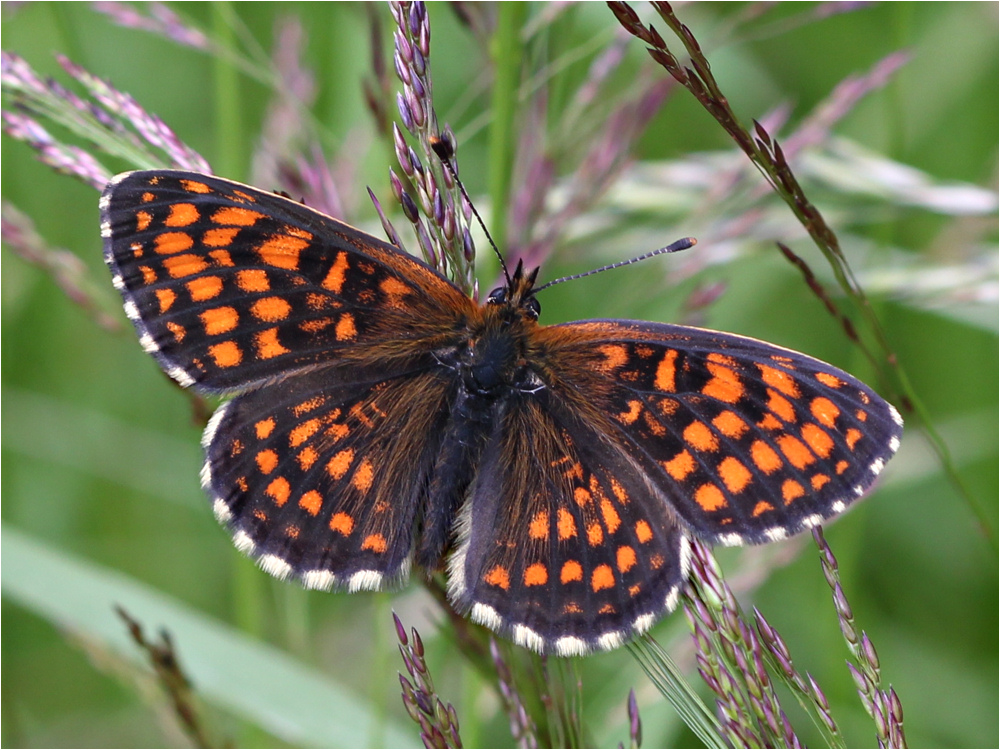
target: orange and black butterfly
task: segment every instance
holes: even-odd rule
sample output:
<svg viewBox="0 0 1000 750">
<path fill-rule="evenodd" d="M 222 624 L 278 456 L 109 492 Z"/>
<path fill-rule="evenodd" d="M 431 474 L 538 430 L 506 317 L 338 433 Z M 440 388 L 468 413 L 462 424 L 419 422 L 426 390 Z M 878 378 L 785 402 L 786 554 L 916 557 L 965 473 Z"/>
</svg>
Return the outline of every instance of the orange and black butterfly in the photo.
<svg viewBox="0 0 1000 750">
<path fill-rule="evenodd" d="M 119 174 L 104 191 L 100 205 L 106 259 L 144 349 L 180 384 L 204 393 L 233 395 L 211 418 L 204 436 L 203 485 L 238 546 L 270 573 L 314 589 L 376 590 L 404 582 L 414 564 L 432 572 L 446 559 L 449 597 L 457 610 L 525 647 L 565 656 L 618 647 L 675 605 L 687 573 L 690 535 L 717 544 L 762 543 L 795 534 L 840 513 L 869 487 L 898 446 L 903 422 L 895 409 L 851 375 L 804 355 L 744 337 L 687 327 L 627 320 L 592 320 L 540 326 L 534 271 L 520 267 L 480 305 L 426 264 L 371 236 L 288 199 L 216 177 L 174 170 Z"/>
</svg>

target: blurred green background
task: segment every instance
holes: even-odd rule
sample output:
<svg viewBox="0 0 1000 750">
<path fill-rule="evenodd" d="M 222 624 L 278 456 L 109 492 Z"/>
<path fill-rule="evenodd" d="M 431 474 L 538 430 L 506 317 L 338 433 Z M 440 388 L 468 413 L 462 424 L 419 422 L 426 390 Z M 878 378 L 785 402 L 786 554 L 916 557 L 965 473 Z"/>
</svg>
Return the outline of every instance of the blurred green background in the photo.
<svg viewBox="0 0 1000 750">
<path fill-rule="evenodd" d="M 511 742 L 493 687 L 462 661 L 439 630 L 443 615 L 417 584 L 395 594 L 328 595 L 274 582 L 240 557 L 212 516 L 198 484 L 200 428 L 187 397 L 170 383 L 134 340 L 101 259 L 96 191 L 38 163 L 28 146 L 3 137 L 3 199 L 31 217 L 44 240 L 82 260 L 87 289 L 123 326 L 111 334 L 66 297 L 49 274 L 3 247 L 2 284 L 3 629 L 2 740 L 4 746 L 160 746 L 186 742 L 110 605 L 122 604 L 148 628 L 168 628 L 206 703 L 211 730 L 239 745 L 417 744 L 417 733 L 401 707 L 390 608 L 421 628 L 440 693 L 457 706 L 467 747 Z M 835 228 L 914 387 L 947 444 L 960 481 L 988 512 L 991 543 L 912 416 L 900 452 L 871 497 L 827 530 L 857 619 L 879 649 L 883 678 L 900 693 L 910 745 L 969 747 L 997 745 L 997 222 L 997 5 L 993 3 L 889 3 L 826 16 L 827 5 L 694 4 L 676 8 L 704 45 L 718 80 L 744 123 L 787 106 L 789 134 L 840 82 L 902 48 L 913 57 L 885 86 L 870 93 L 833 127 L 837 137 L 920 172 L 837 170 L 837 159 L 792 165 Z M 543 270 L 543 279 L 629 257 L 693 233 L 703 242 L 687 254 L 556 288 L 543 299 L 545 322 L 587 317 L 693 318 L 685 300 L 704 285 L 725 284 L 723 296 L 699 313 L 699 323 L 760 338 L 828 360 L 879 386 L 877 375 L 775 249 L 766 220 L 790 227 L 785 240 L 827 281 L 822 258 L 772 198 L 751 205 L 748 187 L 714 213 L 757 204 L 763 213 L 739 235 L 726 235 L 694 185 L 646 184 L 632 177 L 593 209 L 600 232 L 582 219 Z M 87 4 L 5 4 L 3 46 L 68 85 L 52 54 L 59 52 L 132 95 L 227 176 L 246 180 L 271 90 L 243 75 L 232 89 L 217 58 L 149 33 L 117 27 Z M 346 146 L 357 159 L 351 184 L 339 184 L 355 220 L 380 235 L 364 191 L 369 184 L 388 206 L 386 169 L 394 157 L 372 128 L 360 83 L 370 73 L 369 14 L 379 14 L 388 50 L 389 13 L 382 5 L 270 3 L 215 5 L 193 3 L 174 7 L 214 39 L 269 53 L 279 16 L 299 16 L 308 34 L 305 60 L 317 76 L 316 118 L 330 153 Z M 816 675 L 851 746 L 872 746 L 875 738 L 844 664 L 847 655 L 812 543 L 794 540 L 762 550 L 719 552 L 727 575 L 786 637 L 798 668 Z M 434 5 L 432 62 L 439 115 L 459 132 L 462 175 L 483 209 L 490 170 L 488 132 L 476 123 L 489 106 L 486 52 L 445 5 Z M 589 741 L 606 747 L 628 739 L 624 700 L 633 685 L 640 697 L 646 747 L 693 741 L 622 649 L 568 666 L 580 677 Z M 539 4 L 526 11 L 551 61 L 551 108 L 561 107 L 618 25 L 603 3 L 561 11 Z M 691 153 L 712 152 L 747 172 L 724 133 L 685 92 L 675 90 L 642 138 L 634 156 L 649 178 L 670 163 L 725 174 Z M 660 643 L 671 644 L 694 682 L 683 616 L 675 613 L 654 629 Z M 934 207 L 934 198 L 964 185 L 982 206 Z M 623 69 L 634 72 L 649 62 L 636 42 Z M 889 188 L 909 180 L 924 186 L 910 195 Z M 802 738 L 815 744 L 819 737 L 798 720 Z"/>
</svg>

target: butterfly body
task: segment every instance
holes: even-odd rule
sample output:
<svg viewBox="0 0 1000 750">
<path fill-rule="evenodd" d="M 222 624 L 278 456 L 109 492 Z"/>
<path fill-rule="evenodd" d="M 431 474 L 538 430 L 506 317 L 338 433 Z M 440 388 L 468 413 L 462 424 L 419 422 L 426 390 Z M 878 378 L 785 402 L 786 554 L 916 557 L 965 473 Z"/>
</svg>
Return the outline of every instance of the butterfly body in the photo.
<svg viewBox="0 0 1000 750">
<path fill-rule="evenodd" d="M 237 545 L 269 572 L 317 589 L 374 590 L 404 582 L 414 562 L 428 572 L 446 566 L 450 599 L 458 611 L 534 650 L 566 655 L 617 647 L 674 606 L 687 571 L 689 535 L 725 545 L 780 540 L 841 512 L 869 486 L 898 446 L 902 423 L 894 409 L 852 376 L 807 356 L 735 335 L 642 321 L 596 320 L 541 326 L 532 272 L 520 268 L 480 305 L 430 267 L 385 243 L 290 200 L 218 178 L 183 172 L 157 171 L 120 174 L 100 199 L 105 256 L 143 346 L 180 385 L 235 397 L 218 409 L 205 431 L 203 485 Z"/>
</svg>

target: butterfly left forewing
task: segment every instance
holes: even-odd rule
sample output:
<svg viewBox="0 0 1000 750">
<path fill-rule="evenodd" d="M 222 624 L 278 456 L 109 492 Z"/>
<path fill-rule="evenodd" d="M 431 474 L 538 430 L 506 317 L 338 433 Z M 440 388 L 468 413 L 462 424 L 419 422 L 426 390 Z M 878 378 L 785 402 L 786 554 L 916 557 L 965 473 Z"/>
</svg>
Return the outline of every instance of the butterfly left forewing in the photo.
<svg viewBox="0 0 1000 750">
<path fill-rule="evenodd" d="M 100 201 L 105 258 L 144 348 L 156 357 L 162 368 L 182 385 L 209 391 L 235 391 L 276 378 L 283 373 L 345 358 L 360 362 L 408 356 L 411 350 L 430 347 L 474 306 L 465 294 L 426 264 L 375 238 L 287 198 L 217 177 L 189 172 L 162 170 L 120 174 L 108 185 Z"/>
<path fill-rule="evenodd" d="M 565 399 L 581 387 L 595 396 L 587 408 L 604 415 L 608 436 L 627 450 L 687 526 L 707 542 L 727 544 L 758 543 L 784 538 L 836 515 L 864 493 L 898 447 L 903 423 L 897 411 L 865 385 L 845 372 L 804 355 L 749 338 L 693 328 L 645 322 L 608 320 L 579 322 L 540 329 L 537 339 L 540 359 L 559 381 Z"/>
</svg>

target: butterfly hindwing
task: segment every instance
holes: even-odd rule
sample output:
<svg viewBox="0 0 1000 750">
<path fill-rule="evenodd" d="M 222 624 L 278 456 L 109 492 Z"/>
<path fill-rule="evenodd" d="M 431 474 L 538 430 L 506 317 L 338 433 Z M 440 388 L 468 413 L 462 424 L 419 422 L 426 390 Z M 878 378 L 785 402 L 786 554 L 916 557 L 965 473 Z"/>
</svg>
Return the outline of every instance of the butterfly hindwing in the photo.
<svg viewBox="0 0 1000 750">
<path fill-rule="evenodd" d="M 218 410 L 205 433 L 206 461 L 202 479 L 219 519 L 229 526 L 237 545 L 275 576 L 299 578 L 308 588 L 377 589 L 403 581 L 408 574 L 413 554 L 415 527 L 424 491 L 437 460 L 435 436 L 441 432 L 450 382 L 432 368 L 415 366 L 388 379 L 385 373 L 365 373 L 357 368 L 325 367 L 278 382 L 236 397 Z"/>
<path fill-rule="evenodd" d="M 186 171 L 127 172 L 111 181 L 100 201 L 106 260 L 145 350 L 155 355 L 165 371 L 184 386 L 195 385 L 207 391 L 232 391 L 275 378 L 279 373 L 349 357 L 358 360 L 397 355 L 411 343 L 432 339 L 474 305 L 467 296 L 429 266 L 389 245 L 292 200 L 219 178 Z"/>
<path fill-rule="evenodd" d="M 630 453 L 689 528 L 706 541 L 725 544 L 759 543 L 789 536 L 841 512 L 868 488 L 898 447 L 903 423 L 895 409 L 854 377 L 816 359 L 752 339 L 707 330 L 645 322 L 608 320 L 579 322 L 540 329 L 538 338 L 544 361 L 564 379 L 563 391 L 584 388 L 594 395 L 597 409 L 607 416 L 611 437 Z"/>
<path fill-rule="evenodd" d="M 634 462 L 561 405 L 547 402 L 552 394 L 544 391 L 509 398 L 481 457 L 479 471 L 458 521 L 458 540 L 449 564 L 449 594 L 456 607 L 481 623 L 534 650 L 567 656 L 614 648 L 632 636 L 647 630 L 664 611 L 674 608 L 687 570 L 688 542 L 666 504 L 657 497 Z"/>
</svg>

